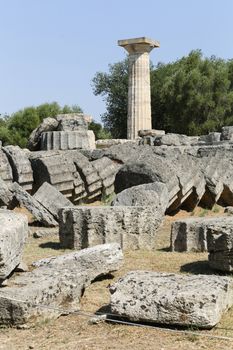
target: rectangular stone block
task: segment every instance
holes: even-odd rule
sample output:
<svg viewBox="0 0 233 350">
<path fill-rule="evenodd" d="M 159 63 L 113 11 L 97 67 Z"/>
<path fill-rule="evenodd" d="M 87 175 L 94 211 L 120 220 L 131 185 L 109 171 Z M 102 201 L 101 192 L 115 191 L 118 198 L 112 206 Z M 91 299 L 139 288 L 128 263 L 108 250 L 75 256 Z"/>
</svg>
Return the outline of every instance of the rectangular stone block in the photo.
<svg viewBox="0 0 233 350">
<path fill-rule="evenodd" d="M 208 258 L 209 264 L 212 268 L 220 271 L 229 272 L 233 272 L 233 218 L 225 218 L 228 219 L 220 223 L 216 223 L 208 226 L 207 231 L 207 243 L 209 254 Z"/>
<path fill-rule="evenodd" d="M 233 218 L 229 217 L 224 217 L 194 218 L 188 218 L 176 221 L 172 223 L 171 232 L 171 250 L 179 252 L 190 251 L 202 252 L 207 251 L 207 230 L 209 226 L 219 225 L 223 225 L 227 222 L 233 226 Z"/>
<path fill-rule="evenodd" d="M 58 216 L 59 210 L 63 207 L 72 207 L 73 205 L 67 198 L 54 187 L 48 183 L 46 181 L 38 190 L 33 196 L 34 200 L 35 199 L 46 209 L 57 219 L 59 218 L 59 214 Z"/>
<path fill-rule="evenodd" d="M 132 321 L 138 321 L 169 325 L 190 326 L 202 328 L 212 328 L 220 321 L 221 317 L 233 304 L 233 279 L 228 277 L 209 275 L 182 275 L 167 273 L 163 273 L 144 271 L 131 271 L 110 287 L 111 297 L 111 312 Z"/>
<path fill-rule="evenodd" d="M 162 222 L 163 217 L 156 207 L 135 207 L 119 206 L 115 207 L 99 206 L 97 207 L 91 206 L 82 207 L 68 208 L 64 208 L 60 211 L 59 228 L 60 243 L 63 248 L 81 249 L 99 244 L 115 242 L 119 243 L 125 249 L 155 249 L 155 238 L 158 228 Z"/>
<path fill-rule="evenodd" d="M 28 236 L 28 222 L 27 217 L 21 214 L 17 214 L 11 211 L 7 210 L 0 209 L 0 281 L 5 279 L 15 268 L 21 261 L 23 252 L 24 245 Z"/>
</svg>

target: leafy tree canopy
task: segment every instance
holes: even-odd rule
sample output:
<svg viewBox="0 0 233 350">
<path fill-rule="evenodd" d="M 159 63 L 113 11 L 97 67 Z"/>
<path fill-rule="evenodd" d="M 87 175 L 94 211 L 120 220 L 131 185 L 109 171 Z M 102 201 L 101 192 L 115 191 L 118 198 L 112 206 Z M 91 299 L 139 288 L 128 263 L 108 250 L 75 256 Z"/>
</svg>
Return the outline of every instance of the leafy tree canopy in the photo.
<svg viewBox="0 0 233 350">
<path fill-rule="evenodd" d="M 210 58 L 204 58 L 200 50 L 191 51 L 189 55 L 169 64 L 160 63 L 155 67 L 151 66 L 151 92 L 152 120 L 153 128 L 159 129 L 163 129 L 167 132 L 183 133 L 189 135 L 197 135 L 219 130 L 224 125 L 233 125 L 233 60 L 226 61 L 213 56 Z M 104 73 L 98 72 L 93 79 L 93 88 L 95 95 L 99 95 L 103 96 L 106 102 L 106 113 L 101 117 L 106 129 L 110 131 L 114 137 L 126 138 L 127 108 L 128 70 L 128 59 L 109 66 L 109 73 Z"/>
</svg>

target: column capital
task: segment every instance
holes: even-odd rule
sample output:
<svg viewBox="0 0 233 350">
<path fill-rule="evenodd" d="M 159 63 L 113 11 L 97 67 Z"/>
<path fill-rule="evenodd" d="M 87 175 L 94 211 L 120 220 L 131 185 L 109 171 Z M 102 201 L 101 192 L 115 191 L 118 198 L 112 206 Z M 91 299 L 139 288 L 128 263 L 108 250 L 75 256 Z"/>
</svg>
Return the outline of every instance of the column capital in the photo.
<svg viewBox="0 0 233 350">
<path fill-rule="evenodd" d="M 150 52 L 153 48 L 160 47 L 160 43 L 157 41 L 150 39 L 146 37 L 139 37 L 141 38 L 136 38 L 128 39 L 118 40 L 118 45 L 124 48 L 129 54 L 138 53 Z"/>
</svg>

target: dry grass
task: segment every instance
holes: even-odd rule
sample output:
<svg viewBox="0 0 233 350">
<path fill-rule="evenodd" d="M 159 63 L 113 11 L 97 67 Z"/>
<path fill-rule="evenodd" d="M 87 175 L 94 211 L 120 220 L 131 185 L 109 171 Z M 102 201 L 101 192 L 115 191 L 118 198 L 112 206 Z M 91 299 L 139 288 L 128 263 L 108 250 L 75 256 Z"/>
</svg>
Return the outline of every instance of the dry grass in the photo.
<svg viewBox="0 0 233 350">
<path fill-rule="evenodd" d="M 208 331 L 200 331 L 204 334 L 232 337 L 231 341 L 196 336 L 191 334 L 187 335 L 171 333 L 157 329 L 135 327 L 122 325 L 103 323 L 96 325 L 88 325 L 88 317 L 74 315 L 64 316 L 52 321 L 44 321 L 36 324 L 34 328 L 24 330 L 10 329 L 0 329 L 0 349 L 8 350 L 15 349 L 67 349 L 92 350 L 117 349 L 121 350 L 126 349 L 145 349 L 149 350 L 160 349 L 179 350 L 190 349 L 206 349 L 210 350 L 227 349 L 233 349 L 233 308 L 222 319 L 218 327 Z M 167 217 L 157 236 L 157 249 L 153 251 L 126 251 L 124 265 L 115 275 L 113 279 L 108 279 L 96 282 L 87 288 L 81 302 L 81 309 L 94 313 L 109 303 L 109 296 L 108 285 L 112 283 L 127 272 L 134 269 L 182 273 L 213 273 L 208 267 L 206 253 L 172 253 L 168 251 L 170 239 L 170 225 L 173 220 L 190 215 L 198 216 L 202 215 L 202 209 L 198 209 L 193 213 L 181 212 L 174 217 Z M 64 254 L 65 250 L 60 250 L 58 237 L 53 236 L 45 238 L 36 239 L 30 238 L 25 250 L 25 260 L 28 264 L 42 257 Z M 216 212 L 206 213 L 213 215 L 220 215 L 223 210 L 218 208 Z"/>
</svg>

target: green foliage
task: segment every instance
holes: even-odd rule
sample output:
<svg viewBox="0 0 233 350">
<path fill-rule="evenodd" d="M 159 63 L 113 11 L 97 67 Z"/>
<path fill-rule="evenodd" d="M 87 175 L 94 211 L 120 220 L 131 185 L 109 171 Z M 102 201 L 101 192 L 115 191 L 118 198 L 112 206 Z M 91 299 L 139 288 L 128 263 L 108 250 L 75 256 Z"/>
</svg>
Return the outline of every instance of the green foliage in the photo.
<svg viewBox="0 0 233 350">
<path fill-rule="evenodd" d="M 204 59 L 200 50 L 195 51 L 191 51 L 189 55 L 180 59 L 173 63 L 165 64 L 160 63 L 155 67 L 151 66 L 151 92 L 152 120 L 153 128 L 159 129 L 163 129 L 167 132 L 183 133 L 189 135 L 205 134 L 211 131 L 219 131 L 223 125 L 233 125 L 233 60 L 227 61 L 213 57 Z M 127 110 L 128 60 L 125 60 L 109 66 L 109 73 L 97 73 L 93 80 L 95 94 L 103 96 L 106 102 L 106 113 L 101 117 L 107 130 L 111 131 L 113 137 L 118 137 L 122 138 L 126 137 Z"/>
<path fill-rule="evenodd" d="M 111 134 L 115 138 L 127 138 L 127 97 L 128 75 L 128 61 L 127 59 L 123 61 L 109 66 L 109 73 L 98 72 L 93 80 L 93 86 L 94 94 L 103 96 L 106 103 L 106 107 L 107 111 L 101 117 L 105 127 Z"/>
<path fill-rule="evenodd" d="M 96 140 L 101 139 L 110 139 L 111 137 L 111 133 L 104 128 L 102 126 L 100 123 L 95 123 L 97 122 L 93 121 L 89 124 L 89 130 L 92 130 L 94 132 Z"/>
<path fill-rule="evenodd" d="M 21 147 L 26 147 L 29 137 L 32 131 L 42 122 L 44 118 L 50 117 L 54 117 L 58 114 L 69 113 L 82 113 L 82 109 L 78 105 L 61 107 L 56 101 L 52 103 L 48 103 L 42 104 L 36 107 L 28 107 L 18 111 L 10 116 L 5 116 L 2 118 L 0 118 L 0 139 L 4 145 L 9 144 L 18 145 Z"/>
</svg>

